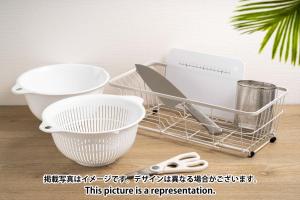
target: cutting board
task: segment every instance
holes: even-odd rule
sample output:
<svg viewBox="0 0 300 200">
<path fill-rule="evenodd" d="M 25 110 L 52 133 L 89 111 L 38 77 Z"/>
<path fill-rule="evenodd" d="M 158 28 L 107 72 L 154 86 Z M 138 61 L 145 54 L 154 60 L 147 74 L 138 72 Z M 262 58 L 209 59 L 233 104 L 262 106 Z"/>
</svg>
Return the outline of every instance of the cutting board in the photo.
<svg viewBox="0 0 300 200">
<path fill-rule="evenodd" d="M 244 65 L 240 60 L 218 56 L 194 52 L 178 49 L 172 49 L 167 58 L 166 77 L 169 80 L 190 99 L 197 100 L 205 103 L 217 105 L 229 108 L 235 108 L 236 93 L 237 81 L 243 79 L 244 79 Z M 233 121 L 234 115 L 231 113 L 214 109 L 212 115 L 225 120 Z M 211 109 L 200 106 L 201 111 L 209 115 L 211 114 Z"/>
</svg>

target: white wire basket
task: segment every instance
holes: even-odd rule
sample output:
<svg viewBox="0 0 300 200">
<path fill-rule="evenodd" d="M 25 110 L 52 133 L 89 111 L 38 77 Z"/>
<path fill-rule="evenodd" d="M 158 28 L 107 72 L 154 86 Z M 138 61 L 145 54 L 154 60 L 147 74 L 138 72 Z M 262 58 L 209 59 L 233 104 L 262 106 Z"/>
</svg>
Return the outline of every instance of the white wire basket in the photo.
<svg viewBox="0 0 300 200">
<path fill-rule="evenodd" d="M 144 98 L 144 105 L 146 109 L 146 116 L 139 124 L 140 128 L 160 133 L 184 141 L 204 145 L 222 151 L 227 151 L 252 157 L 268 143 L 274 143 L 276 140 L 276 134 L 278 127 L 280 117 L 283 112 L 282 105 L 287 91 L 285 88 L 277 87 L 274 100 L 258 110 L 254 112 L 248 112 L 192 100 L 154 92 L 150 89 L 138 74 L 135 68 L 110 80 L 110 86 L 117 89 L 119 94 L 124 95 L 135 95 Z M 191 104 L 195 106 L 199 106 L 206 110 L 206 114 L 223 130 L 222 134 L 209 134 L 205 127 L 210 125 L 202 123 L 193 118 L 185 108 L 185 104 Z M 222 119 L 219 114 L 220 112 L 235 116 L 243 116 L 257 119 L 255 129 L 247 129 L 237 126 L 234 120 Z M 158 99 L 162 97 L 181 101 L 181 106 L 176 106 L 176 108 L 167 107 Z M 166 70 L 166 65 L 162 63 L 156 62 L 147 65 L 150 67 L 165 76 Z"/>
</svg>

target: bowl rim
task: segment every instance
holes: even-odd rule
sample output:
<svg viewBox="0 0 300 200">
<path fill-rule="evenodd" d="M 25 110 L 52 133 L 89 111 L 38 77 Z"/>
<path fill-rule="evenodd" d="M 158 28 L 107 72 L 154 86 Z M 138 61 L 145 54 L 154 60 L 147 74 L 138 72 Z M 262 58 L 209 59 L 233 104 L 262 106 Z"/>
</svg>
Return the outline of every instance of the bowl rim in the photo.
<svg viewBox="0 0 300 200">
<path fill-rule="evenodd" d="M 23 73 L 17 78 L 16 85 L 19 85 L 25 92 L 22 94 L 33 94 L 49 96 L 57 96 L 76 95 L 90 92 L 92 91 L 100 88 L 106 85 L 110 79 L 110 75 L 109 74 L 104 68 L 94 65 L 87 64 L 73 63 L 65 63 L 63 64 L 54 64 L 37 67 L 26 71 Z M 50 93 L 40 91 L 36 91 L 23 86 L 20 80 L 25 76 L 29 74 L 34 71 L 37 71 L 53 67 L 66 66 L 68 65 L 81 66 L 82 66 L 96 69 L 102 72 L 105 76 L 104 82 L 96 86 L 92 87 L 88 89 L 81 90 L 69 92 L 59 93 L 54 93 L 56 92 Z"/>
</svg>

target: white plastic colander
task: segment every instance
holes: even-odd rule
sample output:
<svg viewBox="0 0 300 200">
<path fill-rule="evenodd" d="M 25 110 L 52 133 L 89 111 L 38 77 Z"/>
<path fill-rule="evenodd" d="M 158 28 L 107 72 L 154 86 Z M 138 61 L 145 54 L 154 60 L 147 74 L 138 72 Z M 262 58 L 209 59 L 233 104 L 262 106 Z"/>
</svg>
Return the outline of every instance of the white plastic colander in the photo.
<svg viewBox="0 0 300 200">
<path fill-rule="evenodd" d="M 69 98 L 58 101 L 48 106 L 43 112 L 42 117 L 43 121 L 39 128 L 46 133 L 51 133 L 54 141 L 58 149 L 68 158 L 84 166 L 103 166 L 111 163 L 127 152 L 134 142 L 139 122 L 145 117 L 145 110 L 143 106 L 143 99 L 135 96 L 98 95 L 84 95 Z"/>
</svg>

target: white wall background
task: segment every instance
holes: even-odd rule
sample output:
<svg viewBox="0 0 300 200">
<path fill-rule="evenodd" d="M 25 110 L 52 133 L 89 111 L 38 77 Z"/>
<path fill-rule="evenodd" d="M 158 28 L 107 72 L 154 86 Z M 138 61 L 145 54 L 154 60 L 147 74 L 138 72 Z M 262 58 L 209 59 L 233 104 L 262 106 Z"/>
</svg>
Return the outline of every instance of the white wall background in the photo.
<svg viewBox="0 0 300 200">
<path fill-rule="evenodd" d="M 125 0 L 8 0 L 0 0 L 0 104 L 25 104 L 23 97 L 11 95 L 10 89 L 18 75 L 27 70 L 39 66 L 57 63 L 80 63 L 93 64 L 105 67 L 113 77 L 128 70 L 136 63 L 141 63 L 151 60 L 163 60 L 170 49 L 174 47 L 197 51 L 205 53 L 241 58 L 246 66 L 246 78 L 275 83 L 280 86 L 287 87 L 290 91 L 285 103 L 300 103 L 300 67 L 296 68 L 286 64 L 281 64 L 270 59 L 270 54 L 266 51 L 262 54 L 257 53 L 263 34 L 247 35 L 241 35 L 231 27 L 229 22 L 234 8 L 237 4 L 237 0 Z"/>
</svg>

